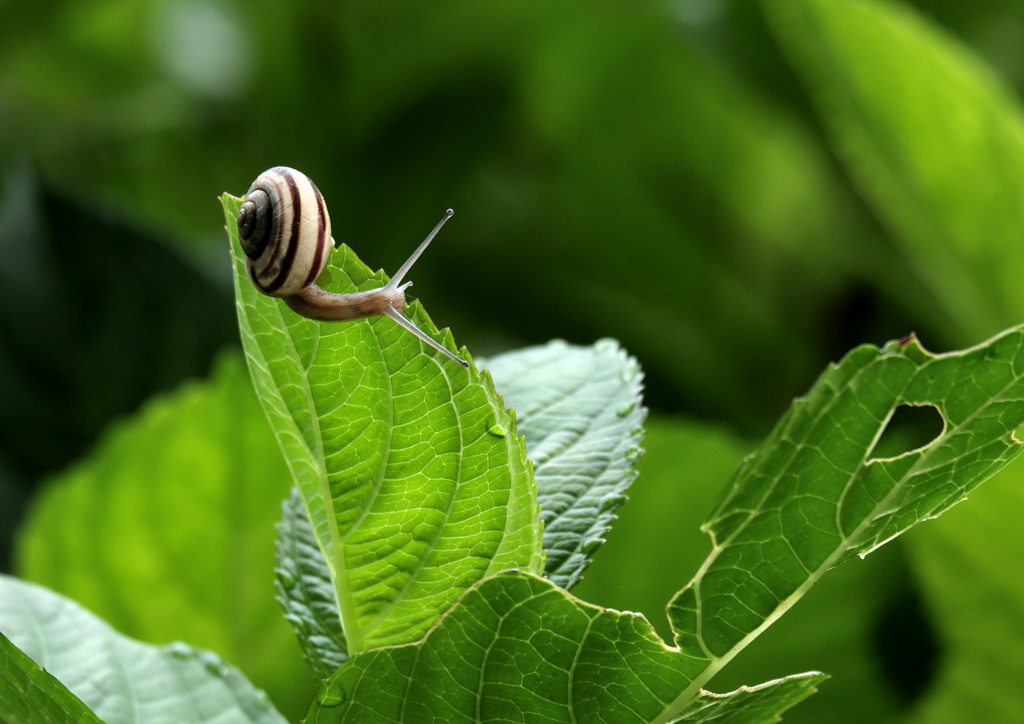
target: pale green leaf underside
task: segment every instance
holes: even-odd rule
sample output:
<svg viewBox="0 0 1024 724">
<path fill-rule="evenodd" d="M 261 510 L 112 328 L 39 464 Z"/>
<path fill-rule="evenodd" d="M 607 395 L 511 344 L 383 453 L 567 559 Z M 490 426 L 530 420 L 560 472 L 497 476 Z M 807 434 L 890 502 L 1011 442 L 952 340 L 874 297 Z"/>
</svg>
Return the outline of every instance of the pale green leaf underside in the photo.
<svg viewBox="0 0 1024 724">
<path fill-rule="evenodd" d="M 306 720 L 310 723 L 387 722 L 602 722 L 620 724 L 679 721 L 772 722 L 780 712 L 810 694 L 821 675 L 795 677 L 720 697 L 695 691 L 685 707 L 676 700 L 689 687 L 691 663 L 677 651 L 665 646 L 641 616 L 602 609 L 582 602 L 546 580 L 519 572 L 507 572 L 487 579 L 470 590 L 422 643 L 369 651 L 355 656 L 322 686 Z"/>
<path fill-rule="evenodd" d="M 797 400 L 759 449 L 743 464 L 704 528 L 711 534 L 714 548 L 695 578 L 670 604 L 669 617 L 682 652 L 708 667 L 697 681 L 705 681 L 790 606 L 830 568 L 852 556 L 866 554 L 921 521 L 940 515 L 1015 457 L 1021 449 L 1012 432 L 1024 421 L 1024 332 L 1020 326 L 966 351 L 937 355 L 926 352 L 913 337 L 878 348 L 858 347 L 821 376 L 805 398 Z M 894 458 L 872 459 L 871 451 L 894 410 L 900 405 L 935 405 L 946 422 L 942 433 L 927 445 Z"/>
<path fill-rule="evenodd" d="M 37 497 L 19 537 L 18 568 L 20 575 L 77 601 L 125 635 L 152 643 L 182 640 L 215 652 L 242 668 L 283 706 L 291 690 L 304 684 L 302 676 L 288 673 L 302 667 L 290 632 L 273 597 L 273 527 L 290 486 L 289 474 L 253 392 L 247 371 L 239 356 L 224 356 L 215 364 L 209 380 L 189 382 L 173 393 L 151 400 L 135 415 L 114 425 L 85 459 L 53 479 Z"/>
<path fill-rule="evenodd" d="M 240 199 L 222 196 L 234 263 L 236 298 L 242 340 L 255 386 L 306 505 L 319 544 L 334 575 L 339 606 L 350 651 L 417 640 L 469 585 L 494 571 L 517 568 L 539 572 L 544 565 L 534 483 L 512 415 L 506 412 L 488 376 L 465 370 L 385 317 L 338 323 L 319 323 L 296 316 L 282 301 L 259 294 L 244 274 L 235 221 Z M 344 245 L 335 251 L 319 283 L 330 291 L 343 292 L 380 287 L 386 282 L 383 273 L 374 274 Z M 417 303 L 406 307 L 406 314 L 435 339 L 441 335 Z"/>
<path fill-rule="evenodd" d="M 317 676 L 325 679 L 347 659 L 347 647 L 339 613 L 337 598 L 330 572 L 308 520 L 305 507 L 297 489 L 293 489 L 292 495 L 282 503 L 283 519 L 278 525 L 276 580 L 279 601 L 285 610 L 285 617 L 292 624 L 306 659 Z"/>
<path fill-rule="evenodd" d="M 572 346 L 560 341 L 499 355 L 479 363 L 490 371 L 506 404 L 515 411 L 518 428 L 526 440 L 527 454 L 533 463 L 541 511 L 547 578 L 567 590 L 577 583 L 614 521 L 616 511 L 626 500 L 625 492 L 636 476 L 634 465 L 641 453 L 642 425 L 647 410 L 641 404 L 642 374 L 636 361 L 612 340 L 603 340 L 590 347 Z"/>
<path fill-rule="evenodd" d="M 100 720 L 76 697 L 53 676 L 44 670 L 0 633 L 0 720 L 8 724 L 102 724 Z"/>
<path fill-rule="evenodd" d="M 241 674 L 214 655 L 178 643 L 159 648 L 124 637 L 77 604 L 46 589 L 8 576 L 0 576 L 0 630 L 10 641 L 61 682 L 107 724 L 159 722 L 197 723 L 201 722 L 279 724 L 285 721 L 273 708 L 264 693 L 255 689 Z"/>
</svg>

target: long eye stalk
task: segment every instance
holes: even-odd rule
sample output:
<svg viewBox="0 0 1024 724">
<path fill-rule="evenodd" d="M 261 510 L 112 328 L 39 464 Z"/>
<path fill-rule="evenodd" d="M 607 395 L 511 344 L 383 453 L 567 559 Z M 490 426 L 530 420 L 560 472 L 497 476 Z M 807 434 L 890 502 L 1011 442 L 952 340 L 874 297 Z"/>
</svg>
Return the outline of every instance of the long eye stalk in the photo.
<svg viewBox="0 0 1024 724">
<path fill-rule="evenodd" d="M 454 213 L 452 209 L 448 209 L 438 223 L 427 236 L 424 240 L 396 272 L 389 282 L 387 286 L 393 288 L 397 288 L 401 283 L 405 276 L 446 222 L 452 217 Z"/>
</svg>

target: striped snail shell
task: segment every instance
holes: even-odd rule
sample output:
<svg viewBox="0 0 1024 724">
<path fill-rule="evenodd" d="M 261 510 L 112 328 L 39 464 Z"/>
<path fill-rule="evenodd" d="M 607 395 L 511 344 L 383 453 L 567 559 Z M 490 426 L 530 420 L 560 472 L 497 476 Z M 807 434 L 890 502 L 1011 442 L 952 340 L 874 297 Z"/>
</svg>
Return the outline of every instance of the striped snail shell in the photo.
<svg viewBox="0 0 1024 724">
<path fill-rule="evenodd" d="M 237 217 L 238 233 L 247 275 L 255 287 L 264 294 L 281 298 L 295 313 L 319 321 L 346 321 L 381 315 L 388 316 L 427 344 L 468 369 L 468 364 L 418 328 L 402 314 L 405 304 L 405 291 L 412 283 L 402 283 L 403 278 L 453 212 L 449 209 L 442 219 L 384 287 L 366 291 L 343 294 L 327 292 L 314 282 L 326 266 L 333 243 L 329 216 L 322 196 L 313 182 L 304 173 L 285 167 L 275 167 L 260 175 L 247 192 Z"/>
<path fill-rule="evenodd" d="M 266 295 L 286 298 L 313 283 L 327 264 L 332 243 L 330 220 L 322 195 L 312 181 L 305 174 L 285 167 L 276 167 L 261 174 L 249 188 L 237 217 L 240 244 L 245 254 L 245 267 L 250 280 Z"/>
</svg>

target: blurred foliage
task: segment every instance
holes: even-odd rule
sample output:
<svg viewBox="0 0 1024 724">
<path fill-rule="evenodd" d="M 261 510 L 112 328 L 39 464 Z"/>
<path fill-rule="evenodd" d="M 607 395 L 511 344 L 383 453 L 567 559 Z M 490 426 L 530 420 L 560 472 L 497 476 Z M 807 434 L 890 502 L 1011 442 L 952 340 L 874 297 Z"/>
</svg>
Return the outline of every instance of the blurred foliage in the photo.
<svg viewBox="0 0 1024 724">
<path fill-rule="evenodd" d="M 290 488 L 290 473 L 260 407 L 243 363 L 234 355 L 226 355 L 215 364 L 208 381 L 184 385 L 173 394 L 154 398 L 133 417 L 111 426 L 87 457 L 51 480 L 37 498 L 19 536 L 18 574 L 66 595 L 124 635 L 160 645 L 178 640 L 210 651 L 243 670 L 253 684 L 266 690 L 277 708 L 297 715 L 309 704 L 315 678 L 302 661 L 297 641 L 274 596 L 274 524 L 281 519 L 281 502 Z"/>
<path fill-rule="evenodd" d="M 861 342 L 881 343 L 914 330 L 936 352 L 967 346 L 1024 317 L 1020 285 L 1024 152 L 1019 93 L 1024 84 L 1024 5 L 987 0 L 821 1 L 676 0 L 672 2 L 392 1 L 246 3 L 235 0 L 55 0 L 0 5 L 0 383 L 0 524 L 11 529 L 37 481 L 81 456 L 109 421 L 134 410 L 153 393 L 206 373 L 217 348 L 237 345 L 218 193 L 241 193 L 261 170 L 279 163 L 299 167 L 315 179 L 329 203 L 336 234 L 372 265 L 393 271 L 448 205 L 458 213 L 412 275 L 432 317 L 477 355 L 560 337 L 579 344 L 614 336 L 645 366 L 650 409 L 713 422 L 728 441 L 689 446 L 656 424 L 634 496 L 579 591 L 586 600 L 640 609 L 660 627 L 664 601 L 691 575 L 708 544 L 696 528 L 731 467 L 829 361 Z M 787 721 L 838 721 L 866 711 L 874 721 L 943 721 L 988 700 L 987 721 L 1011 721 L 1022 706 L 1020 694 L 984 695 L 972 681 L 982 660 L 1008 682 L 1021 665 L 1006 648 L 1024 618 L 1024 595 L 1006 575 L 1024 561 L 1024 541 L 1007 519 L 1018 473 L 1008 471 L 966 506 L 868 561 L 844 566 L 735 663 L 766 666 L 733 685 L 813 667 L 835 674 L 819 695 L 787 714 Z M 876 644 L 892 621 L 910 637 L 900 652 Z M 630 515 L 669 515 L 669 509 L 690 513 L 630 528 Z"/>
</svg>

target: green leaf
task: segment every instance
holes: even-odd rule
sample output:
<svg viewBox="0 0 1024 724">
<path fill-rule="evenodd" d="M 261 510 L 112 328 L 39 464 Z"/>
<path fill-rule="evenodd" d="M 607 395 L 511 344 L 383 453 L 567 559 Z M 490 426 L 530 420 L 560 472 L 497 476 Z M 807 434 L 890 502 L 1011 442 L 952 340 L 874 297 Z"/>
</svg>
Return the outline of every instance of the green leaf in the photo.
<svg viewBox="0 0 1024 724">
<path fill-rule="evenodd" d="M 799 599 L 828 569 L 855 555 L 865 555 L 917 523 L 940 515 L 1015 457 L 1021 448 L 1012 431 L 1024 421 L 1024 330 L 1018 326 L 970 350 L 940 355 L 928 354 L 913 336 L 887 345 L 883 350 L 868 345 L 857 348 L 821 376 L 808 395 L 796 402 L 757 451 L 743 464 L 704 528 L 712 537 L 713 550 L 692 582 L 672 600 L 668 613 L 680 650 L 708 668 L 696 681 L 704 682 Z M 946 422 L 943 431 L 932 442 L 895 457 L 873 458 L 873 450 L 894 410 L 901 405 L 934 405 Z"/>
<path fill-rule="evenodd" d="M 261 295 L 247 279 L 239 256 L 235 219 L 241 200 L 224 194 L 222 200 L 234 262 L 237 306 L 243 343 L 256 389 L 305 503 L 319 544 L 331 569 L 349 651 L 417 640 L 468 586 L 492 572 L 515 567 L 538 572 L 544 567 L 535 487 L 513 416 L 507 412 L 488 375 L 463 369 L 385 317 L 340 323 L 318 323 L 295 315 L 282 301 Z M 384 274 L 373 275 L 348 247 L 337 249 L 319 283 L 330 291 L 343 292 L 383 286 Z M 437 329 L 416 302 L 406 307 L 406 314 L 429 335 L 438 336 Z"/>
<path fill-rule="evenodd" d="M 347 647 L 339 613 L 338 600 L 332 583 L 331 572 L 318 546 L 300 494 L 293 488 L 292 495 L 282 503 L 283 519 L 278 525 L 276 581 L 279 601 L 285 609 L 285 617 L 292 624 L 307 661 L 319 678 L 326 678 L 348 658 Z"/>
<path fill-rule="evenodd" d="M 872 0 L 768 0 L 778 37 L 812 90 L 821 112 L 856 182 L 933 288 L 948 320 L 958 326 L 962 334 L 990 334 L 1019 320 L 1024 312 L 1024 161 L 1024 128 L 1019 101 L 992 72 L 958 41 L 904 6 Z"/>
<path fill-rule="evenodd" d="M 625 500 L 624 491 L 634 478 L 633 463 L 639 456 L 640 425 L 647 410 L 640 405 L 641 376 L 635 361 L 610 340 L 588 347 L 571 347 L 562 342 L 501 355 L 482 363 L 496 377 L 506 402 L 516 410 L 518 427 L 526 439 L 538 483 L 547 559 L 546 575 L 564 589 L 577 582 L 594 549 L 587 547 L 606 533 L 614 519 L 614 512 Z M 318 547 L 298 492 L 285 502 L 284 522 L 279 525 L 278 595 L 315 672 L 325 678 L 347 659 L 347 651 L 329 570 Z"/>
<path fill-rule="evenodd" d="M 94 722 L 101 724 L 101 720 L 51 674 L 34 662 L 0 632 L 0 720 L 13 724 L 48 724 L 52 723 L 87 724 Z"/>
<path fill-rule="evenodd" d="M 214 651 L 241 668 L 285 710 L 298 713 L 313 685 L 273 596 L 274 525 L 280 514 L 280 501 L 289 489 L 289 475 L 239 359 L 225 356 L 216 366 L 210 381 L 186 385 L 176 393 L 150 402 L 138 415 L 113 427 L 87 459 L 53 480 L 37 498 L 19 538 L 18 567 L 21 575 L 74 599 L 129 636 L 154 643 L 180 639 Z"/>
<path fill-rule="evenodd" d="M 724 695 L 703 691 L 684 714 L 670 721 L 697 724 L 708 722 L 719 724 L 766 724 L 778 722 L 782 713 L 817 691 L 816 685 L 829 677 L 818 672 L 786 677 L 753 687 L 744 687 Z"/>
<path fill-rule="evenodd" d="M 179 643 L 157 648 L 125 637 L 77 604 L 46 589 L 8 576 L 0 576 L 0 630 L 19 648 L 59 680 L 107 724 L 158 722 L 252 722 L 267 724 L 285 722 L 262 692 L 254 688 L 241 674 L 214 655 Z"/>
<path fill-rule="evenodd" d="M 636 477 L 634 465 L 641 454 L 642 423 L 647 413 L 641 402 L 642 378 L 638 364 L 613 340 L 603 340 L 590 347 L 571 346 L 560 341 L 499 355 L 479 364 L 490 371 L 506 403 L 516 412 L 518 428 L 526 440 L 528 456 L 533 462 L 544 531 L 543 538 L 546 555 L 545 575 L 567 591 L 579 581 L 615 519 L 615 513 L 626 500 L 625 492 Z"/>
<path fill-rule="evenodd" d="M 663 644 L 642 616 L 602 609 L 580 601 L 548 581 L 520 572 L 508 572 L 486 579 L 468 591 L 459 603 L 421 643 L 375 650 L 356 655 L 321 687 L 308 715 L 316 723 L 431 721 L 458 722 L 524 721 L 529 722 L 678 722 L 685 712 L 669 713 L 668 704 L 689 686 L 693 660 Z M 719 697 L 702 692 L 686 711 L 687 721 L 709 721 L 773 721 L 782 710 L 810 694 L 822 675 L 808 675 L 772 683 L 771 687 Z"/>
</svg>

